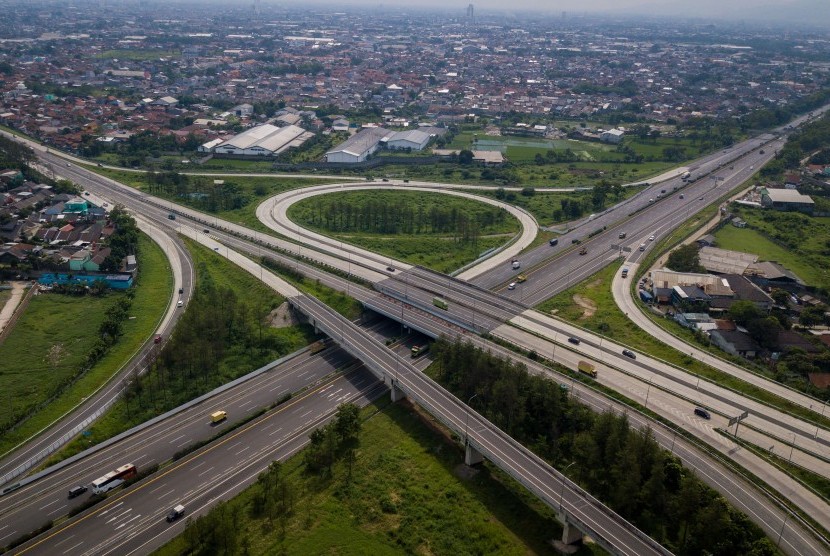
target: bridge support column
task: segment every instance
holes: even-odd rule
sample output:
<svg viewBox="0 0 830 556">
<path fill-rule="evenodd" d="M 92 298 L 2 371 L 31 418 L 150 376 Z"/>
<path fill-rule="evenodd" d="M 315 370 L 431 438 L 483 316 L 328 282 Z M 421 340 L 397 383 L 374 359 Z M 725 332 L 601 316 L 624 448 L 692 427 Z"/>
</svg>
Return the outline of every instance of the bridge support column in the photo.
<svg viewBox="0 0 830 556">
<path fill-rule="evenodd" d="M 391 401 L 394 403 L 406 397 L 402 390 L 393 382 L 391 386 Z"/>
<path fill-rule="evenodd" d="M 467 443 L 465 451 L 465 459 L 464 461 L 466 465 L 471 466 L 481 463 L 484 459 L 483 455 L 479 452 L 473 447 Z"/>
<path fill-rule="evenodd" d="M 567 517 L 561 513 L 558 514 L 559 519 L 563 524 L 563 530 L 561 542 L 565 545 L 574 545 L 582 542 L 584 536 L 582 531 L 568 521 Z"/>
</svg>

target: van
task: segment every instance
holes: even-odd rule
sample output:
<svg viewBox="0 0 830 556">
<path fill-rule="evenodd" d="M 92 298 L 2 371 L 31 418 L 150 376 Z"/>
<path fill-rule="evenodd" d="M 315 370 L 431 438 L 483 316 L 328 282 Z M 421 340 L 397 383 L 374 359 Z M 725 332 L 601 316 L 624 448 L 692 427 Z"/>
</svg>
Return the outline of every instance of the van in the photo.
<svg viewBox="0 0 830 556">
<path fill-rule="evenodd" d="M 170 213 L 169 215 L 168 213 L 168 219 L 173 220 L 176 218 L 174 213 Z"/>
<path fill-rule="evenodd" d="M 178 519 L 184 515 L 185 509 L 183 505 L 176 505 L 168 514 L 166 518 L 168 523 L 172 522 Z"/>
<path fill-rule="evenodd" d="M 556 246 L 558 243 L 558 239 L 554 238 L 549 240 L 549 245 L 552 246 Z"/>
<path fill-rule="evenodd" d="M 640 248 L 639 246 L 639 251 L 645 251 L 646 245 L 645 243 L 641 243 Z"/>
<path fill-rule="evenodd" d="M 711 417 L 710 413 L 706 410 L 702 408 L 698 407 L 696 407 L 694 411 L 695 414 L 705 419 L 709 420 L 712 418 Z"/>
<path fill-rule="evenodd" d="M 213 423 L 218 423 L 226 419 L 227 415 L 225 411 L 221 410 L 218 411 L 214 412 L 210 415 L 212 424 Z"/>
<path fill-rule="evenodd" d="M 87 492 L 88 488 L 83 485 L 79 485 L 71 488 L 68 492 L 68 498 L 71 499 L 81 495 L 86 492 Z"/>
</svg>

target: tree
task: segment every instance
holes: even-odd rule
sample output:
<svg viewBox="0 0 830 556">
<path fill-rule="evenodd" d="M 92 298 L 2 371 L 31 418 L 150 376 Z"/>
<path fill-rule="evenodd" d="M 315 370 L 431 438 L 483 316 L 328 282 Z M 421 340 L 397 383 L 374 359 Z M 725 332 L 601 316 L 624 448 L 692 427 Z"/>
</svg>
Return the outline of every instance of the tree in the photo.
<svg viewBox="0 0 830 556">
<path fill-rule="evenodd" d="M 695 244 L 689 244 L 680 247 L 671 252 L 667 261 L 666 266 L 670 269 L 679 272 L 704 272 L 705 270 L 700 264 L 698 248 Z"/>
<path fill-rule="evenodd" d="M 779 332 L 782 328 L 777 319 L 773 317 L 767 317 L 754 319 L 748 322 L 747 327 L 749 334 L 763 347 L 768 348 L 772 348 L 776 346 Z"/>
<path fill-rule="evenodd" d="M 474 156 L 471 150 L 464 149 L 459 152 L 458 156 L 458 160 L 460 164 L 464 165 L 468 165 L 472 164 Z"/>
<path fill-rule="evenodd" d="M 763 315 L 760 309 L 752 302 L 743 300 L 739 300 L 732 304 L 728 312 L 729 317 L 736 323 L 745 327 L 751 321 L 762 317 Z"/>
</svg>

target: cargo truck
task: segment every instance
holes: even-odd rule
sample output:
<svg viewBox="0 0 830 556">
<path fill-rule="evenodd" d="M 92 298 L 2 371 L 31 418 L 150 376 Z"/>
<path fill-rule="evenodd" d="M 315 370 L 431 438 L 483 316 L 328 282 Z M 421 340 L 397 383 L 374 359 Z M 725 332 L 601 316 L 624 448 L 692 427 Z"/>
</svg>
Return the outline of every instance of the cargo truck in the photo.
<svg viewBox="0 0 830 556">
<path fill-rule="evenodd" d="M 595 378 L 597 377 L 597 372 L 595 367 L 593 364 L 586 361 L 579 361 L 578 365 L 578 369 L 580 372 L 592 377 Z"/>
</svg>

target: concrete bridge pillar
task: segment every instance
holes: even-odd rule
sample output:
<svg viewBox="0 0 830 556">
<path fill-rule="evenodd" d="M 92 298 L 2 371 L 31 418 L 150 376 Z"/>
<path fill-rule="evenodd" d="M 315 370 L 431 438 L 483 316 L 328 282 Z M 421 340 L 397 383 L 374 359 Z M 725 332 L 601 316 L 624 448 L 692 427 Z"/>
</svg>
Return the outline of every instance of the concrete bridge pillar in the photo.
<svg viewBox="0 0 830 556">
<path fill-rule="evenodd" d="M 475 465 L 481 463 L 484 459 L 483 455 L 473 447 L 467 443 L 465 451 L 465 464 L 469 466 Z"/>
<path fill-rule="evenodd" d="M 559 519 L 563 524 L 562 543 L 566 545 L 571 545 L 581 543 L 584 535 L 579 529 L 568 521 L 567 516 L 560 512 L 558 515 Z"/>
<path fill-rule="evenodd" d="M 403 391 L 396 385 L 393 380 L 391 387 L 391 399 L 393 403 L 394 403 L 406 397 Z"/>
</svg>

